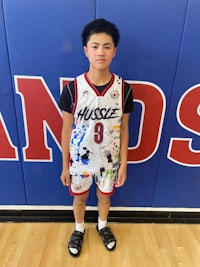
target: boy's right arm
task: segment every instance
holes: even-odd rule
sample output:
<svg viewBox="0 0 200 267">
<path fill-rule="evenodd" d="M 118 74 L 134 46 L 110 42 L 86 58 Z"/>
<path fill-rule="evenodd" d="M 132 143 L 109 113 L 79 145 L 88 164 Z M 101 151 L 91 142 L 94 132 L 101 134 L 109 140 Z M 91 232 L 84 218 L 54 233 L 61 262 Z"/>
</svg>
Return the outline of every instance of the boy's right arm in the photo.
<svg viewBox="0 0 200 267">
<path fill-rule="evenodd" d="M 74 118 L 72 114 L 64 111 L 62 111 L 63 117 L 63 122 L 61 136 L 62 157 L 62 173 L 60 178 L 64 186 L 69 186 L 71 182 L 69 168 L 69 156 L 70 140 L 73 126 Z"/>
</svg>

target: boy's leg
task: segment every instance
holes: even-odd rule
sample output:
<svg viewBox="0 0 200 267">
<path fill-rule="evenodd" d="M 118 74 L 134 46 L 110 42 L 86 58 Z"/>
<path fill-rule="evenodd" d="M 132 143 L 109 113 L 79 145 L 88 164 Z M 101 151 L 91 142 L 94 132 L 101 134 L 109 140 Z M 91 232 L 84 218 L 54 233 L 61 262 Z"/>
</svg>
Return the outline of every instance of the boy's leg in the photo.
<svg viewBox="0 0 200 267">
<path fill-rule="evenodd" d="M 98 211 L 99 215 L 97 229 L 101 237 L 104 244 L 108 250 L 112 250 L 115 248 L 116 244 L 116 240 L 114 236 L 109 227 L 107 227 L 107 220 L 109 212 L 110 206 L 110 196 L 108 195 L 102 194 L 98 187 L 97 188 L 98 206 Z"/>
<path fill-rule="evenodd" d="M 108 216 L 110 207 L 110 197 L 111 196 L 102 194 L 98 188 L 97 186 L 97 193 L 98 203 L 98 207 L 99 219 L 102 221 L 107 221 Z"/>
<path fill-rule="evenodd" d="M 74 196 L 73 207 L 74 216 L 75 220 L 75 230 L 72 234 L 70 240 L 68 244 L 68 248 L 71 255 L 76 257 L 79 256 L 79 255 L 81 251 L 83 241 L 84 229 L 84 219 L 85 215 L 86 201 L 88 197 L 89 192 L 87 192 L 82 195 Z"/>
<path fill-rule="evenodd" d="M 89 193 L 90 192 L 87 192 L 82 195 L 78 195 L 74 196 L 73 206 L 73 210 L 74 214 L 75 222 L 76 223 L 80 224 L 81 223 L 84 221 L 86 205 L 86 201 L 88 197 Z"/>
</svg>

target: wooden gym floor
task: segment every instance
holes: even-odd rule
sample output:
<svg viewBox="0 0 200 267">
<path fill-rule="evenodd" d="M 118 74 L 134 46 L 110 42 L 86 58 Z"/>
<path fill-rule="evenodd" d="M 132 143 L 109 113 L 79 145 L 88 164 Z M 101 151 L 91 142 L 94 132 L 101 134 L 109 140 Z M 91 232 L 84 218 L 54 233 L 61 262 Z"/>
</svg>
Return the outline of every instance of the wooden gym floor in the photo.
<svg viewBox="0 0 200 267">
<path fill-rule="evenodd" d="M 116 249 L 112 252 L 107 251 L 104 247 L 97 232 L 95 223 L 86 223 L 86 230 L 82 252 L 79 258 L 74 259 L 69 254 L 66 245 L 69 238 L 74 228 L 74 223 L 28 223 L 4 222 L 0 224 L 0 266 L 3 267 L 101 267 L 174 267 L 178 266 L 193 267 L 200 267 L 200 224 L 173 224 L 137 223 L 139 224 L 132 223 L 128 224 L 122 223 L 108 223 L 118 240 Z"/>
</svg>

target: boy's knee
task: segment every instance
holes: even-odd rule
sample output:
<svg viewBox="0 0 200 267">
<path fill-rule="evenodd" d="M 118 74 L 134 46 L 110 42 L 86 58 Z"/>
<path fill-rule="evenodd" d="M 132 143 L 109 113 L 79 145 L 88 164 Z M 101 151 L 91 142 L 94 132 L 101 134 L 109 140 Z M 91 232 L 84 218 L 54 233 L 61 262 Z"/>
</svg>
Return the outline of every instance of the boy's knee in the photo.
<svg viewBox="0 0 200 267">
<path fill-rule="evenodd" d="M 98 191 L 97 194 L 98 201 L 99 201 L 104 204 L 109 204 L 110 202 L 110 196 L 106 195 L 103 194 Z"/>
<path fill-rule="evenodd" d="M 77 205 L 82 206 L 80 205 L 85 205 L 86 203 L 86 201 L 88 197 L 88 193 L 86 193 L 86 194 L 78 196 L 74 196 L 74 204 Z"/>
</svg>

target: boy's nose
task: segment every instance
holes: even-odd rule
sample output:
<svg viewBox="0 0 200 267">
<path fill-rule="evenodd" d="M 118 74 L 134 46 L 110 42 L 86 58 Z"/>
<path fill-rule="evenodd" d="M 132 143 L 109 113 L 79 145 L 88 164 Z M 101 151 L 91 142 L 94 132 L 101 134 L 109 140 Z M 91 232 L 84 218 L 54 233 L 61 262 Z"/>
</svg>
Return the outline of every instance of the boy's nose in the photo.
<svg viewBox="0 0 200 267">
<path fill-rule="evenodd" d="M 103 55 L 104 53 L 104 48 L 103 47 L 99 47 L 99 50 L 98 51 L 100 55 Z"/>
</svg>

